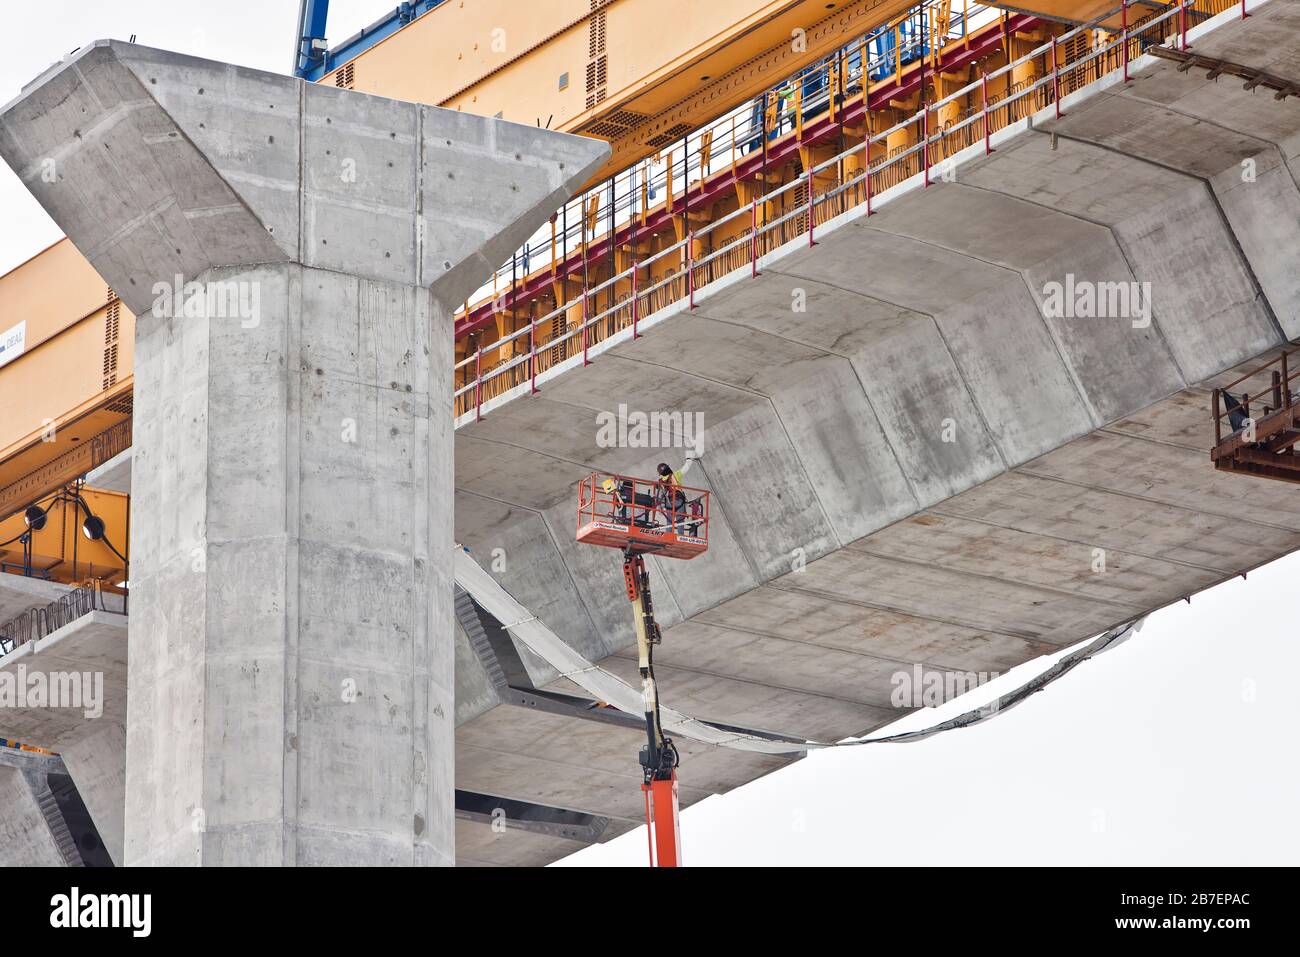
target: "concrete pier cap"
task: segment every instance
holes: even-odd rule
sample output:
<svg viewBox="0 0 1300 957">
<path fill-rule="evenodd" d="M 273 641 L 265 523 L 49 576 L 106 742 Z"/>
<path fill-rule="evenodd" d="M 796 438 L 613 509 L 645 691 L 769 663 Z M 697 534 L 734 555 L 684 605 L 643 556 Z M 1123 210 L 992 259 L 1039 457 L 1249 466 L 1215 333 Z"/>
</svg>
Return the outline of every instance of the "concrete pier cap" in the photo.
<svg viewBox="0 0 1300 957">
<path fill-rule="evenodd" d="M 124 851 L 126 864 L 450 864 L 454 860 L 451 312 L 605 160 L 607 144 L 543 129 L 387 99 L 116 41 L 98 41 L 47 71 L 0 111 L 0 154 L 137 318 Z"/>
</svg>

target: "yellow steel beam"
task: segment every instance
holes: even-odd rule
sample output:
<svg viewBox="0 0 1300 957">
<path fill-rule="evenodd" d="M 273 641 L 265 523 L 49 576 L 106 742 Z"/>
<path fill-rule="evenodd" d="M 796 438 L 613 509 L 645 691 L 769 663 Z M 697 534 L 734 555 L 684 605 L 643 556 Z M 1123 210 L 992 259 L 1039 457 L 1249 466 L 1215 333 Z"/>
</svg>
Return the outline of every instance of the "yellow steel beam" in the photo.
<svg viewBox="0 0 1300 957">
<path fill-rule="evenodd" d="M 30 503 L 44 513 L 42 527 L 30 527 L 21 511 L 0 524 L 0 566 L 8 573 L 28 573 L 63 583 L 74 584 L 96 579 L 108 582 L 126 581 L 129 531 L 129 496 L 114 491 L 71 486 Z M 92 515 L 104 521 L 103 539 L 93 540 L 84 533 L 85 520 Z M 16 539 L 29 532 L 29 548 Z"/>
<path fill-rule="evenodd" d="M 514 0 L 478 0 L 471 4 L 443 4 L 322 79 L 362 91 L 545 126 L 608 140 L 614 148 L 608 164 L 592 176 L 593 182 L 655 154 L 698 127 L 764 91 L 784 77 L 834 51 L 856 33 L 864 33 L 912 7 L 916 0 L 709 0 L 609 0 L 596 6 L 585 0 L 523 5 Z"/>
</svg>

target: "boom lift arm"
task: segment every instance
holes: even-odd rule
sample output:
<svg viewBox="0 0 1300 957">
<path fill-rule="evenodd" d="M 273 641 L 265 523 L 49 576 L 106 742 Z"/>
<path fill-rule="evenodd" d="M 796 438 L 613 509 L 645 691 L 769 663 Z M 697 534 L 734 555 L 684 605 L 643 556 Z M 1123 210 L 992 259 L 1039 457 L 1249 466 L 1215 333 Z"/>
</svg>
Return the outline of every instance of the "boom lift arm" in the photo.
<svg viewBox="0 0 1300 957">
<path fill-rule="evenodd" d="M 577 542 L 619 549 L 623 556 L 623 574 L 627 596 L 632 606 L 647 741 L 640 751 L 651 866 L 674 867 L 681 865 L 677 771 L 680 756 L 672 740 L 663 733 L 653 658 L 654 646 L 661 643 L 661 631 L 655 619 L 645 554 L 650 552 L 661 558 L 689 560 L 707 552 L 709 515 L 707 490 L 682 487 L 675 479 L 669 486 L 662 480 L 648 480 L 595 472 L 580 483 Z"/>
<path fill-rule="evenodd" d="M 629 545 L 624 552 L 623 572 L 628 598 L 632 603 L 648 743 L 641 749 L 640 760 L 644 776 L 642 790 L 645 795 L 652 865 L 676 867 L 681 865 L 678 792 L 676 768 L 679 762 L 679 755 L 671 739 L 663 733 L 653 663 L 653 647 L 661 642 L 660 628 L 654 618 L 648 571 L 640 553 Z"/>
</svg>

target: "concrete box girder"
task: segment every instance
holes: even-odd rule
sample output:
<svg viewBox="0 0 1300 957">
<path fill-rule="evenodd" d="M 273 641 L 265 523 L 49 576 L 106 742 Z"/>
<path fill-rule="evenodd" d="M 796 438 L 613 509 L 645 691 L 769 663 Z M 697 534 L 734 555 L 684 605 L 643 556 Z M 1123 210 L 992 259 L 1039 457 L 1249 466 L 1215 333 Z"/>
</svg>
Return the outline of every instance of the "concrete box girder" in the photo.
<svg viewBox="0 0 1300 957">
<path fill-rule="evenodd" d="M 817 231 L 818 247 L 796 242 L 764 259 L 761 275 L 697 289 L 697 309 L 644 318 L 637 343 L 624 334 L 591 349 L 591 362 L 543 378 L 538 395 L 495 400 L 459 424 L 458 451 L 491 457 L 493 475 L 464 459 L 457 483 L 458 535 L 484 563 L 497 547 L 505 563 L 496 575 L 518 600 L 590 656 L 614 643 L 602 666 L 635 681 L 615 555 L 572 545 L 572 475 L 596 469 L 648 474 L 657 460 L 681 461 L 682 450 L 603 448 L 596 442 L 597 412 L 676 410 L 706 414 L 705 452 L 687 481 L 713 490 L 720 547 L 692 563 L 658 562 L 655 587 L 685 619 L 669 628 L 656 662 L 664 701 L 704 719 L 831 739 L 883 726 L 900 714 L 889 703 L 891 673 L 909 668 L 1000 672 L 1300 547 L 1287 487 L 1218 476 L 1208 463 L 1209 391 L 1299 333 L 1296 282 L 1281 250 L 1300 247 L 1300 192 L 1284 163 L 1300 151 L 1300 115 L 1264 92 L 1247 101 L 1232 82 L 1208 83 L 1163 62 L 1144 62 L 1128 90 L 1109 79 L 1067 99 L 1059 123 L 1048 111 L 996 137 L 996 154 L 961 156 L 955 182 L 904 186 L 867 220 L 860 209 Z M 1044 285 L 1070 272 L 1087 281 L 1152 283 L 1152 322 L 1044 318 Z M 1193 40 L 1198 51 L 1258 66 L 1255 32 L 1268 34 L 1269 63 L 1292 62 L 1300 50 L 1295 4 L 1261 3 L 1244 24 L 1226 14 Z M 527 461 L 529 475 L 563 477 L 515 495 L 498 476 Z M 1260 176 L 1246 184 L 1239 175 L 1243 158 L 1254 158 Z M 500 707 L 460 727 L 467 741 Z M 791 309 L 795 289 L 806 293 L 806 312 Z M 955 425 L 955 442 L 940 438 L 944 419 Z M 564 465 L 555 474 L 541 461 L 553 453 Z M 1093 571 L 1098 549 L 1105 551 L 1105 573 Z M 574 685 L 556 678 L 547 686 L 576 693 Z M 494 765 L 484 759 L 474 773 L 490 777 Z"/>
</svg>

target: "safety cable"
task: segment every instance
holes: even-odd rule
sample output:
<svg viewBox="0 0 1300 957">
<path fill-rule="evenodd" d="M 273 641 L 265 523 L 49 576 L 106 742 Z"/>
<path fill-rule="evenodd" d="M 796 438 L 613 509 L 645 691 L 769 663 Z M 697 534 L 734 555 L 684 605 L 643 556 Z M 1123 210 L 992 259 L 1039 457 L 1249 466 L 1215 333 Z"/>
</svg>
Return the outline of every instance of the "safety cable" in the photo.
<svg viewBox="0 0 1300 957">
<path fill-rule="evenodd" d="M 922 730 L 875 738 L 852 738 L 834 742 L 818 742 L 724 726 L 661 706 L 662 725 L 667 731 L 697 740 L 733 749 L 774 754 L 787 754 L 827 748 L 916 741 L 954 728 L 971 726 L 999 715 L 1072 670 L 1080 663 L 1123 642 L 1140 628 L 1143 619 L 1136 619 L 1109 630 L 995 702 Z M 630 714 L 640 713 L 641 694 L 615 675 L 594 664 L 527 611 L 500 584 L 477 563 L 464 546 L 457 545 L 454 558 L 456 583 L 518 640 L 558 671 L 559 675 L 573 682 L 601 701 Z"/>
</svg>

